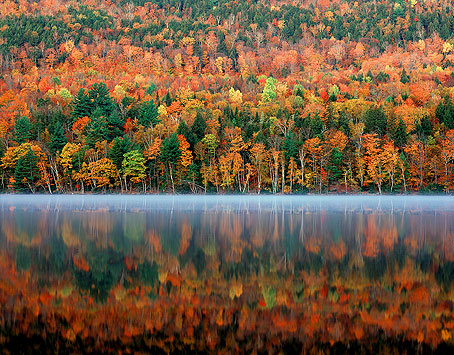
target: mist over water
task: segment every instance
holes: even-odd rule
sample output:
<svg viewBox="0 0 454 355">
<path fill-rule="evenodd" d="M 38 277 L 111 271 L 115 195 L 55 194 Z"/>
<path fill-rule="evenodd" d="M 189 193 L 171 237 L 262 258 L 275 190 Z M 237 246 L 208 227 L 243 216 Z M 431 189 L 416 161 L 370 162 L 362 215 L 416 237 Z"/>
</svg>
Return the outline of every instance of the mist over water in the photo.
<svg viewBox="0 0 454 355">
<path fill-rule="evenodd" d="M 183 210 L 205 211 L 212 209 L 220 211 L 225 210 L 235 211 L 270 210 L 285 210 L 290 212 L 303 209 L 308 210 L 342 211 L 347 210 L 368 210 L 387 211 L 396 209 L 407 211 L 447 211 L 454 210 L 454 197 L 441 195 L 407 196 L 389 195 L 391 196 L 363 195 L 332 196 L 328 195 L 288 195 L 284 196 L 274 195 L 229 195 L 225 196 L 213 195 L 0 195 L 0 208 L 8 208 L 12 206 L 45 209 L 91 209 L 102 208 L 126 210 L 170 210 L 174 209 Z"/>
</svg>

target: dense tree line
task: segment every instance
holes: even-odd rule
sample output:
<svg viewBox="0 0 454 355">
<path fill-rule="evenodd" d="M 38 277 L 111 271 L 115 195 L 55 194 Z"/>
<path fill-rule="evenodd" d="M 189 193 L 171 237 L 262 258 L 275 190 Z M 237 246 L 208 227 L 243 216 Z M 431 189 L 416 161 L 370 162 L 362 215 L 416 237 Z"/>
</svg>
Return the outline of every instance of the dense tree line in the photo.
<svg viewBox="0 0 454 355">
<path fill-rule="evenodd" d="M 135 100 L 127 96 L 116 102 L 104 83 L 95 83 L 88 89 L 80 89 L 69 104 L 68 115 L 57 108 L 51 108 L 50 113 L 38 107 L 27 116 L 17 117 L 12 129 L 6 133 L 7 144 L 2 150 L 2 186 L 3 190 L 60 192 L 77 190 L 86 191 L 181 191 L 204 192 L 217 191 L 257 192 L 356 191 L 450 191 L 453 183 L 454 153 L 454 106 L 448 94 L 437 104 L 433 119 L 426 115 L 418 116 L 410 125 L 394 114 L 403 105 L 388 101 L 381 105 L 354 98 L 341 100 L 337 90 L 311 97 L 298 83 L 291 92 L 277 93 L 277 81 L 270 76 L 264 85 L 260 103 L 256 107 L 250 102 L 243 102 L 241 92 L 232 88 L 224 96 L 217 94 L 219 102 L 211 109 L 204 92 L 188 93 L 174 97 L 168 92 L 161 99 L 155 85 L 150 85 L 143 99 Z"/>
</svg>

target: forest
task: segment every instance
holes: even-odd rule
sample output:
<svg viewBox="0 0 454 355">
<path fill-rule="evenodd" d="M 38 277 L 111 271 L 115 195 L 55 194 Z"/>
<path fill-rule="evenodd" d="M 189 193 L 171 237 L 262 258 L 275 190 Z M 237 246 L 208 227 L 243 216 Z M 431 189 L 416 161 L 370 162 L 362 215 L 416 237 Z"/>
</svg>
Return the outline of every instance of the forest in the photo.
<svg viewBox="0 0 454 355">
<path fill-rule="evenodd" d="M 369 192 L 373 193 L 450 192 L 454 189 L 454 12 L 450 0 L 234 0 L 107 0 L 44 0 L 33 2 L 22 0 L 0 0 L 0 188 L 1 192 L 52 193 L 78 192 L 173 193 L 348 193 Z"/>
</svg>

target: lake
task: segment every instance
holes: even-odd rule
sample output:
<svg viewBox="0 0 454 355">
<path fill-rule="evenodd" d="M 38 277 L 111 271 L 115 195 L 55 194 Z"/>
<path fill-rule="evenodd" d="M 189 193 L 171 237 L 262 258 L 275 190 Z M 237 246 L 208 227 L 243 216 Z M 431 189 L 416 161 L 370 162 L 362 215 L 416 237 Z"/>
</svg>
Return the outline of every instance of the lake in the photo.
<svg viewBox="0 0 454 355">
<path fill-rule="evenodd" d="M 0 195 L 0 347 L 12 352 L 84 352 L 151 351 L 155 353 L 184 352 L 290 353 L 315 350 L 329 352 L 445 351 L 453 345 L 454 257 L 454 198 L 446 196 L 88 196 L 63 195 L 57 196 Z"/>
</svg>

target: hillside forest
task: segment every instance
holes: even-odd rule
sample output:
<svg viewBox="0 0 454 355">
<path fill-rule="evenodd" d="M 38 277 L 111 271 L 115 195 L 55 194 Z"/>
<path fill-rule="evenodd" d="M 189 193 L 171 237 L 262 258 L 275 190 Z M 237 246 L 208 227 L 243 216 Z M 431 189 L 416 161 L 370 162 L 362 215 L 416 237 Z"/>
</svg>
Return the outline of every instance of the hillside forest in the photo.
<svg viewBox="0 0 454 355">
<path fill-rule="evenodd" d="M 234 0 L 106 0 L 44 0 L 33 2 L 21 0 L 0 0 L 0 191 L 5 192 L 169 192 L 216 193 L 387 192 L 450 192 L 454 187 L 454 14 L 451 1 L 445 0 Z"/>
</svg>

